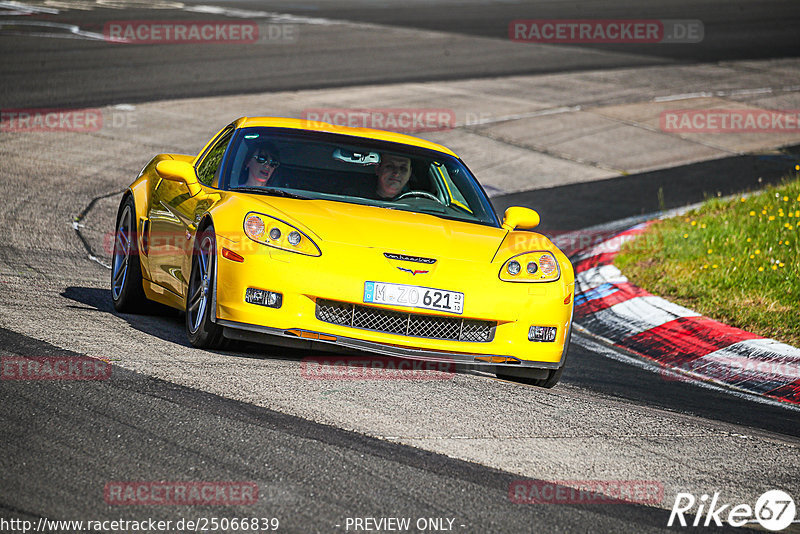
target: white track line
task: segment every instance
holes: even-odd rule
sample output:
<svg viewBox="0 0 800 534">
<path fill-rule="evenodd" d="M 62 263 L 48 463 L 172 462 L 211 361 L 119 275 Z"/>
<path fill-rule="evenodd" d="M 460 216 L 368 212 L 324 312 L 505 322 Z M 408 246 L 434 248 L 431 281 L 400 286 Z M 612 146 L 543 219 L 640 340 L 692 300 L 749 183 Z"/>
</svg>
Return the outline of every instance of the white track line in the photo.
<svg viewBox="0 0 800 534">
<path fill-rule="evenodd" d="M 654 102 L 669 102 L 701 98 L 739 96 L 769 94 L 779 92 L 793 92 L 800 91 L 800 85 L 794 85 L 792 86 L 785 86 L 777 89 L 770 87 L 752 88 L 725 90 L 706 91 L 686 93 L 656 97 L 651 100 Z"/>
</svg>

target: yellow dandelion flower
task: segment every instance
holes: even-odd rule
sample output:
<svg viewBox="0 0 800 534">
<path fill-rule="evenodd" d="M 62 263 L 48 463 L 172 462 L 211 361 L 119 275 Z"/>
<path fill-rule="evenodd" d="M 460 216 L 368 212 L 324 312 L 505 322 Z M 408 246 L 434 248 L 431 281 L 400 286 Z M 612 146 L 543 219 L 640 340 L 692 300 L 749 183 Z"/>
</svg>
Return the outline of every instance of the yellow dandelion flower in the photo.
<svg viewBox="0 0 800 534">
<path fill-rule="evenodd" d="M 796 170 L 800 171 L 800 164 L 799 164 L 795 166 L 795 168 Z"/>
<path fill-rule="evenodd" d="M 783 199 L 783 201 L 787 201 L 789 200 L 788 196 L 784 196 Z"/>
<path fill-rule="evenodd" d="M 777 270 L 777 265 L 774 264 L 771 266 L 772 270 Z"/>
<path fill-rule="evenodd" d="M 703 224 L 699 227 L 703 229 L 707 228 L 706 227 L 706 224 Z"/>
<path fill-rule="evenodd" d="M 683 234 L 683 238 L 685 239 L 688 238 L 688 234 Z"/>
<path fill-rule="evenodd" d="M 794 215 L 796 216 L 794 217 L 800 217 L 800 210 L 796 210 Z M 800 201 L 800 197 L 798 197 L 798 201 Z"/>
<path fill-rule="evenodd" d="M 783 268 L 785 265 L 785 264 L 781 262 L 780 264 L 779 262 L 779 267 Z"/>
<path fill-rule="evenodd" d="M 751 238 L 748 237 L 746 241 L 749 243 L 750 241 L 751 243 Z"/>
<path fill-rule="evenodd" d="M 697 222 L 695 221 L 691 221 L 691 226 L 696 226 L 697 224 Z"/>
<path fill-rule="evenodd" d="M 787 223 L 785 223 L 784 226 L 786 228 L 791 228 L 791 224 Z"/>
<path fill-rule="evenodd" d="M 756 256 L 752 254 L 748 257 L 750 257 L 750 259 L 754 259 L 755 257 Z"/>
<path fill-rule="evenodd" d="M 710 254 L 712 254 L 713 250 L 712 249 L 708 249 L 707 253 Z"/>
<path fill-rule="evenodd" d="M 759 272 L 763 272 L 764 271 L 764 267 L 759 267 L 758 270 Z"/>
<path fill-rule="evenodd" d="M 712 267 L 713 269 L 717 269 L 718 267 L 718 265 L 717 264 L 713 264 Z"/>
<path fill-rule="evenodd" d="M 760 254 L 761 250 L 760 252 L 760 249 L 756 249 L 755 252 L 756 255 Z"/>
<path fill-rule="evenodd" d="M 771 221 L 773 221 L 775 218 L 775 216 L 769 216 L 768 220 Z"/>
<path fill-rule="evenodd" d="M 751 217 L 756 215 L 755 211 L 750 211 L 749 214 Z"/>
<path fill-rule="evenodd" d="M 783 244 L 783 241 L 781 240 L 780 239 L 778 243 L 779 245 Z"/>
<path fill-rule="evenodd" d="M 761 213 L 762 215 L 766 215 L 767 213 L 767 211 L 763 209 L 762 209 Z"/>
<path fill-rule="evenodd" d="M 745 197 L 741 197 L 740 201 L 743 203 L 747 200 L 746 199 Z"/>
</svg>

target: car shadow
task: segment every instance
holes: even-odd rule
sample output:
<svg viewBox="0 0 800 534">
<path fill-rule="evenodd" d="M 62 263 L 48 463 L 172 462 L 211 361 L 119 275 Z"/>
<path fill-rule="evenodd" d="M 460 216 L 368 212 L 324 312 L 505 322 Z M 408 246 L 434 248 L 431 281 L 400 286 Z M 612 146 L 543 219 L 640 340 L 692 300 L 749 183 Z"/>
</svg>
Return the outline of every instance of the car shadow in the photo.
<svg viewBox="0 0 800 534">
<path fill-rule="evenodd" d="M 419 368 L 419 363 L 414 367 L 411 360 L 352 350 L 341 352 L 277 346 L 238 340 L 228 340 L 224 349 L 207 351 L 217 354 L 234 357 L 254 359 L 276 359 L 293 362 L 310 369 L 312 364 L 317 364 L 313 372 L 324 372 L 329 367 L 344 365 L 360 369 L 377 367 L 398 370 Z M 129 314 L 117 312 L 112 304 L 110 290 L 102 288 L 71 286 L 62 291 L 61 296 L 78 304 L 69 307 L 106 313 L 123 318 L 132 328 L 167 342 L 186 347 L 191 347 L 185 332 L 185 314 L 177 310 L 155 303 L 147 314 Z M 486 376 L 485 372 L 466 365 L 449 364 L 442 367 L 435 367 L 447 373 L 468 374 L 482 376 Z M 426 366 L 427 372 L 432 369 Z"/>
<path fill-rule="evenodd" d="M 120 313 L 114 308 L 109 290 L 104 288 L 71 286 L 62 291 L 61 296 L 78 304 L 70 307 L 85 309 L 90 309 L 114 315 L 126 321 L 132 328 L 167 342 L 186 347 L 191 347 L 185 332 L 185 316 L 183 312 L 154 302 L 145 314 Z M 254 359 L 277 358 L 288 360 L 299 360 L 307 354 L 295 349 L 275 349 L 270 346 L 246 342 L 229 340 L 229 344 L 225 350 L 212 350 L 213 353 Z"/>
</svg>

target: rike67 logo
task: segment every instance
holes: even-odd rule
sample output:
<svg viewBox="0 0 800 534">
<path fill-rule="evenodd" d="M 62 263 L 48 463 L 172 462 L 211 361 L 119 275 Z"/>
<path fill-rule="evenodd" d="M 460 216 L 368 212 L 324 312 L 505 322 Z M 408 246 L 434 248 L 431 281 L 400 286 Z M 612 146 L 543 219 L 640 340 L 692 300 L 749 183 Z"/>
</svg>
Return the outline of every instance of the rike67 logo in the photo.
<svg viewBox="0 0 800 534">
<path fill-rule="evenodd" d="M 760 496 L 753 507 L 745 503 L 736 504 L 720 501 L 720 492 L 715 492 L 712 497 L 704 493 L 698 500 L 692 493 L 677 493 L 668 521 L 667 526 L 696 527 L 701 526 L 705 527 L 714 526 L 722 527 L 724 522 L 733 527 L 740 527 L 750 524 L 757 523 L 766 530 L 773 531 L 780 531 L 787 528 L 794 522 L 796 515 L 796 506 L 791 496 L 782 490 L 770 490 Z"/>
</svg>

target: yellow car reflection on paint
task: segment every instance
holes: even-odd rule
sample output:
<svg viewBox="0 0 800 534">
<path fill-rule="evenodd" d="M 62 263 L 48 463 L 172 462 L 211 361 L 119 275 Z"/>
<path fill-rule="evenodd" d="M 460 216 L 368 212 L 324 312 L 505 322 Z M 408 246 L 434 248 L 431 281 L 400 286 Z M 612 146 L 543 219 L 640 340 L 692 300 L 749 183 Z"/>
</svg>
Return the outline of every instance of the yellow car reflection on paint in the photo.
<svg viewBox="0 0 800 534">
<path fill-rule="evenodd" d="M 561 377 L 571 331 L 574 288 L 574 273 L 568 258 L 542 235 L 529 231 L 540 222 L 536 211 L 512 206 L 499 221 L 482 187 L 461 160 L 448 148 L 408 135 L 285 118 L 241 118 L 221 130 L 197 156 L 159 154 L 147 164 L 122 198 L 117 217 L 111 286 L 115 309 L 124 312 L 145 311 L 150 300 L 185 311 L 187 336 L 195 347 L 216 348 L 227 338 L 273 343 L 319 343 L 399 357 L 473 364 L 502 376 L 522 377 L 539 386 L 552 387 Z"/>
</svg>

